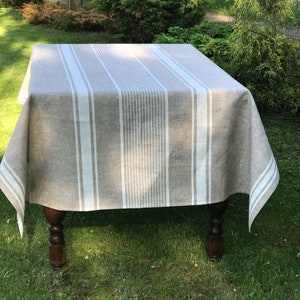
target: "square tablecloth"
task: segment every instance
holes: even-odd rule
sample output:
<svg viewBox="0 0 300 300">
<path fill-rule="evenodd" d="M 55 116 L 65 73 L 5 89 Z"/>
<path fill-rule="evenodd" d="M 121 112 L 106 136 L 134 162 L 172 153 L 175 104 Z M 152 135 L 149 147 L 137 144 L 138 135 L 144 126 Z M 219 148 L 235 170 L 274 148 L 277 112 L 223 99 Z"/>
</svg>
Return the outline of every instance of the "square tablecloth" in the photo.
<svg viewBox="0 0 300 300">
<path fill-rule="evenodd" d="M 277 167 L 254 100 L 249 91 L 191 45 L 183 44 L 55 44 L 34 46 L 24 81 L 19 96 L 19 102 L 23 103 L 22 111 L 0 166 L 0 187 L 17 211 L 19 227 L 22 233 L 25 205 L 25 200 L 60 210 L 75 211 L 85 211 L 105 209 L 181 206 L 198 205 L 220 202 L 235 193 L 249 193 L 249 227 L 278 184 L 279 178 Z"/>
</svg>

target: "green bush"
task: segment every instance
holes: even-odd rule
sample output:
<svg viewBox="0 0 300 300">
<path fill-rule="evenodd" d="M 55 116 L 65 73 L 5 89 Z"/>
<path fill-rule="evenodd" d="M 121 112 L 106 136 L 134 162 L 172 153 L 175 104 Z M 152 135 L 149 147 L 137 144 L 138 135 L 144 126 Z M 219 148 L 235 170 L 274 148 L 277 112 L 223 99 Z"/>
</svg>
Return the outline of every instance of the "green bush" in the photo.
<svg viewBox="0 0 300 300">
<path fill-rule="evenodd" d="M 106 28 L 110 31 L 118 34 L 123 37 L 125 42 L 151 42 L 156 34 L 165 32 L 169 27 L 174 26 L 190 27 L 200 22 L 203 18 L 210 2 L 210 0 L 94 0 L 99 11 L 107 16 L 109 20 L 106 24 Z"/>
<path fill-rule="evenodd" d="M 231 44 L 232 62 L 230 72 L 238 80 L 250 89 L 256 100 L 259 107 L 262 112 L 291 114 L 295 114 L 299 111 L 300 105 L 300 56 L 299 58 L 300 49 L 299 44 L 282 35 L 277 34 L 273 36 L 272 29 L 266 27 L 254 28 L 250 25 L 237 26 L 231 37 Z"/>
<path fill-rule="evenodd" d="M 268 27 L 256 26 L 244 23 L 233 25 L 225 25 L 208 22 L 204 22 L 191 28 L 171 27 L 168 32 L 155 36 L 154 43 L 189 43 L 193 45 L 216 63 L 249 89 L 252 93 L 257 103 L 260 112 L 265 113 L 298 114 L 300 105 L 300 47 L 298 43 L 278 34 L 274 34 L 272 28 Z"/>
<path fill-rule="evenodd" d="M 191 44 L 222 67 L 226 68 L 226 63 L 228 60 L 229 52 L 229 48 L 228 39 L 232 31 L 232 25 L 228 24 L 219 24 L 211 22 L 205 21 L 198 25 L 196 25 L 190 28 L 183 28 L 178 26 L 170 27 L 167 32 L 157 35 L 154 40 L 155 43 L 187 43 Z"/>
<path fill-rule="evenodd" d="M 291 5 L 295 0 L 236 0 L 234 8 L 237 21 L 235 25 L 230 44 L 231 46 L 232 63 L 230 66 L 230 73 L 250 89 L 254 96 L 261 111 L 271 113 L 298 114 L 300 105 L 300 50 L 299 43 L 289 39 L 279 33 L 281 26 L 287 22 L 293 21 L 293 17 Z"/>
</svg>

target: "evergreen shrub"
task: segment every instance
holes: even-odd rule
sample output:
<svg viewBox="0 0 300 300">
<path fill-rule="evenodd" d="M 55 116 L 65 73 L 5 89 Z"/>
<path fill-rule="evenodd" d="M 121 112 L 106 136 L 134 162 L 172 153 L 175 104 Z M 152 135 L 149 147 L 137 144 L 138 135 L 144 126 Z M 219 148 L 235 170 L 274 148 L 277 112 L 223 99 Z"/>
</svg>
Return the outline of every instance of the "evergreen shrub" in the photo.
<svg viewBox="0 0 300 300">
<path fill-rule="evenodd" d="M 169 27 L 173 26 L 190 27 L 200 22 L 203 18 L 211 0 L 125 0 L 94 0 L 97 9 L 108 17 L 108 22 L 106 22 L 106 27 L 109 31 L 119 35 L 127 42 L 151 42 L 156 34 L 166 32 Z"/>
<path fill-rule="evenodd" d="M 221 24 L 205 21 L 200 24 L 189 28 L 183 28 L 178 26 L 170 27 L 166 33 L 156 35 L 154 39 L 154 43 L 187 43 L 191 44 L 216 63 L 225 69 L 229 59 L 229 42 L 228 40 L 232 32 L 232 25 L 228 24 Z"/>
<path fill-rule="evenodd" d="M 280 34 L 273 34 L 271 28 L 267 27 L 253 27 L 250 24 L 247 26 L 243 25 L 236 25 L 234 32 L 231 36 L 231 51 L 232 58 L 229 71 L 234 77 L 251 90 L 261 112 L 268 113 L 295 114 L 299 113 L 300 103 L 300 48 L 298 43 Z"/>
<path fill-rule="evenodd" d="M 296 0 L 235 0 L 234 9 L 237 22 L 230 40 L 232 60 L 230 67 L 230 72 L 242 83 L 249 88 L 254 96 L 261 111 L 268 113 L 295 114 L 299 113 L 300 103 L 300 43 L 281 34 L 281 28 L 288 22 L 292 22 L 296 18 L 293 14 L 292 5 Z"/>
<path fill-rule="evenodd" d="M 220 66 L 250 90 L 253 95 L 259 109 L 262 114 L 273 114 L 298 115 L 300 106 L 300 44 L 278 33 L 274 34 L 272 27 L 262 26 L 256 26 L 252 24 L 240 23 L 233 25 L 218 24 L 210 22 L 204 22 L 190 28 L 174 27 L 170 27 L 166 33 L 155 35 L 154 43 L 190 43 Z"/>
</svg>

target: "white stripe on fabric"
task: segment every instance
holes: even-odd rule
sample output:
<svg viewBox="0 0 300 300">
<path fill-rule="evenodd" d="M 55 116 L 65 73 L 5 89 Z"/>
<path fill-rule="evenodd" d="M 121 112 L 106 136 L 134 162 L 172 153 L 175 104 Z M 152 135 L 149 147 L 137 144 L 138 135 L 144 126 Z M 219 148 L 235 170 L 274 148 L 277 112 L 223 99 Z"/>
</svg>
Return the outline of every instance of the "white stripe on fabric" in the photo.
<svg viewBox="0 0 300 300">
<path fill-rule="evenodd" d="M 257 204 L 268 190 L 271 185 L 276 177 L 276 176 L 278 172 L 275 160 L 273 154 L 267 166 L 260 176 L 259 177 L 253 186 L 250 193 L 250 209 L 249 207 L 250 212 L 254 210 Z"/>
<path fill-rule="evenodd" d="M 24 224 L 23 226 L 24 220 L 24 212 L 23 215 L 20 215 L 17 211 L 17 222 L 21 238 L 22 238 L 23 234 L 24 226 L 23 228 Z"/>
<path fill-rule="evenodd" d="M 163 90 L 164 96 L 164 102 L 165 108 L 161 107 L 161 111 L 164 115 L 163 114 L 164 120 L 164 127 L 163 126 L 159 126 L 160 129 L 164 128 L 165 133 L 165 155 L 164 159 L 165 165 L 164 171 L 165 169 L 166 174 L 163 174 L 162 178 L 166 181 L 163 185 L 165 186 L 165 191 L 166 203 L 163 204 L 167 206 L 171 205 L 170 204 L 169 193 L 169 106 L 168 93 L 167 88 L 163 86 L 161 82 L 156 78 L 144 64 L 132 51 L 131 53 L 132 55 L 143 68 L 151 77 L 158 86 Z M 159 94 L 152 98 L 155 99 L 159 98 Z M 162 158 L 158 161 L 162 162 Z M 162 148 L 162 143 L 161 146 Z"/>
<path fill-rule="evenodd" d="M 192 144 L 191 156 L 191 164 L 192 182 L 191 186 L 192 192 L 192 204 L 194 204 L 193 196 L 194 194 L 194 182 L 196 181 L 196 192 L 197 204 L 203 204 L 203 200 L 207 203 L 211 203 L 211 186 L 210 182 L 211 172 L 210 168 L 211 158 L 211 102 L 212 102 L 211 93 L 208 87 L 191 73 L 177 61 L 175 60 L 158 45 L 153 44 L 145 46 L 148 48 L 158 57 L 176 74 L 180 76 L 182 80 L 195 90 L 196 94 L 197 110 L 197 130 L 196 153 L 196 180 L 194 178 L 194 169 L 193 171 L 194 163 L 194 144 Z M 193 112 L 192 122 L 192 131 L 194 131 L 194 102 L 192 105 Z M 208 110 L 210 119 L 208 125 Z M 207 132 L 207 127 L 210 127 L 209 132 Z M 194 143 L 194 139 L 192 137 L 192 143 Z M 208 99 L 206 98 L 208 93 Z M 207 150 L 209 146 L 209 152 Z"/>
<path fill-rule="evenodd" d="M 16 187 L 17 186 L 12 183 L 16 183 L 7 173 L 3 168 L 0 173 L 0 178 L 6 187 L 12 195 L 14 198 L 16 202 L 15 203 L 10 200 L 14 206 L 17 211 L 17 221 L 20 234 L 20 235 L 22 239 L 23 233 L 23 226 L 25 210 L 25 194 L 21 195 L 17 193 L 21 191 L 16 191 Z"/>
<path fill-rule="evenodd" d="M 9 173 L 12 174 L 13 177 L 16 183 L 20 188 L 20 194 L 25 195 L 25 188 L 23 183 L 19 177 L 13 170 L 7 162 L 5 158 L 5 156 L 2 161 L 4 168 L 6 168 Z"/>
<path fill-rule="evenodd" d="M 273 159 L 271 158 L 268 163 L 266 167 L 260 175 L 254 184 L 250 192 L 250 193 L 251 198 L 253 194 L 259 185 L 262 179 L 263 179 L 270 168 L 273 162 Z"/>
<path fill-rule="evenodd" d="M 208 203 L 210 204 L 212 203 L 211 192 L 211 188 L 212 176 L 211 172 L 212 160 L 212 101 L 212 90 L 207 87 L 208 91 L 208 97 L 209 105 L 208 103 L 209 112 L 208 131 L 209 136 L 208 137 L 208 148 L 207 169 L 208 191 L 209 189 L 208 198 Z"/>
<path fill-rule="evenodd" d="M 26 202 L 24 200 L 22 203 L 22 198 L 20 198 L 20 196 L 16 190 L 14 185 L 12 185 L 10 180 L 11 180 L 10 176 L 5 175 L 0 173 L 0 176 L 1 182 L 2 180 L 6 187 L 13 196 L 16 201 L 16 205 L 18 205 L 18 207 L 15 206 L 17 212 L 19 207 L 21 209 L 21 213 L 24 214 L 25 208 L 24 204 L 22 204 Z"/>
<path fill-rule="evenodd" d="M 123 190 L 126 195 L 126 207 L 141 207 L 140 200 L 141 195 L 145 205 L 154 206 L 160 206 L 163 201 L 165 206 L 169 206 L 168 165 L 168 135 L 168 127 L 164 129 L 168 123 L 168 111 L 166 90 L 162 85 L 128 48 L 119 48 L 123 45 L 109 45 L 106 49 L 94 47 L 101 61 L 114 84 L 118 87 L 119 93 L 120 118 L 121 142 L 121 162 L 124 167 L 124 172 L 122 175 Z M 140 113 L 145 115 L 150 123 L 149 128 L 139 118 Z M 154 172 L 159 168 L 161 176 L 157 177 Z M 157 125 L 164 117 L 164 126 Z M 165 154 L 163 160 L 160 154 L 162 150 Z M 162 188 L 164 191 L 164 201 L 161 196 Z M 164 140 L 161 144 L 159 138 L 164 136 Z M 146 138 L 150 143 L 142 143 Z M 147 153 L 146 157 L 142 157 L 145 150 Z"/>
<path fill-rule="evenodd" d="M 14 197 L 18 205 L 21 210 L 21 212 L 24 216 L 24 211 L 25 207 L 24 202 L 25 204 L 25 190 L 23 184 L 22 184 L 20 179 L 15 173 L 9 166 L 5 159 L 4 157 L 1 165 L 1 169 L 0 176 L 2 181 L 3 181 L 10 192 Z"/>
<path fill-rule="evenodd" d="M 120 132 L 120 143 L 121 169 L 122 199 L 123 208 L 126 208 L 126 202 L 125 183 L 125 178 L 124 157 L 124 141 L 123 126 L 124 128 L 123 119 L 123 115 L 122 96 L 122 92 L 120 87 L 116 81 L 114 79 L 111 73 L 99 56 L 93 44 L 91 47 L 98 60 L 106 71 L 109 77 L 112 81 L 117 90 L 118 94 L 119 106 L 119 112 Z"/>
<path fill-rule="evenodd" d="M 82 208 L 82 198 L 83 196 L 81 192 L 80 167 L 79 143 L 78 141 L 79 137 L 77 125 L 78 121 L 77 120 L 76 103 L 74 87 L 70 75 L 69 71 L 66 64 L 64 60 L 64 57 L 59 45 L 57 45 L 59 52 L 60 58 L 65 70 L 70 87 L 72 96 L 73 112 L 74 127 L 75 139 L 76 162 L 77 170 L 77 183 L 78 189 L 79 203 L 80 211 Z"/>
<path fill-rule="evenodd" d="M 133 184 L 127 186 L 132 192 L 132 198 L 130 203 L 131 207 L 139 206 L 139 190 L 140 182 L 138 176 L 142 181 L 145 177 L 144 185 L 144 200 L 146 206 L 169 206 L 169 190 L 168 167 L 168 145 L 162 138 L 163 134 L 165 136 L 164 140 L 168 140 L 168 123 L 161 123 L 168 111 L 166 110 L 168 98 L 166 89 L 161 84 L 140 61 L 131 51 L 127 51 L 134 60 L 140 64 L 134 66 L 139 68 L 139 73 L 144 75 L 142 81 L 135 77 L 131 79 L 135 83 L 138 93 L 130 89 L 129 82 L 121 82 L 124 84 L 123 88 L 127 89 L 128 99 L 132 102 L 132 107 L 124 110 L 124 116 L 131 115 L 130 118 L 135 121 L 134 132 L 128 134 L 130 138 L 127 142 L 129 147 L 133 144 L 135 151 L 131 152 L 132 156 L 130 160 L 134 162 L 135 158 L 140 164 L 146 167 L 142 169 L 149 172 L 137 172 L 139 176 L 134 175 L 134 169 L 128 168 L 129 173 Z M 139 107 L 144 103 L 144 113 L 148 115 L 149 127 L 147 132 L 145 127 L 140 121 L 135 113 L 139 111 Z M 141 143 L 141 149 L 148 144 L 144 142 L 148 138 L 150 142 L 146 148 L 148 165 L 145 165 L 143 159 L 140 154 L 137 146 Z M 144 129 L 144 135 L 136 134 Z M 160 174 L 161 176 L 157 178 L 154 174 Z M 150 75 L 147 81 L 144 77 Z M 147 182 L 152 184 L 147 187 Z M 160 154 L 164 152 L 164 157 Z M 140 69 L 141 65 L 143 69 Z M 153 174 L 156 178 L 153 178 Z"/>
<path fill-rule="evenodd" d="M 95 190 L 96 196 L 95 194 L 96 208 L 100 208 L 99 184 L 98 174 L 97 153 L 97 146 L 96 129 L 95 118 L 94 95 L 92 87 L 83 68 L 78 59 L 78 58 L 75 53 L 73 47 L 72 49 L 73 55 L 76 60 L 77 64 L 81 71 L 81 73 L 85 81 L 86 85 L 88 88 L 90 96 L 90 108 L 92 119 L 90 126 L 92 126 L 92 128 L 93 134 L 90 136 L 93 136 L 92 141 L 93 139 L 93 147 L 94 159 L 92 163 L 92 164 L 94 168 L 94 173 L 95 179 L 94 177 Z M 93 208 L 92 206 L 88 208 L 91 209 L 95 209 L 95 207 Z"/>
<path fill-rule="evenodd" d="M 192 109 L 191 128 L 192 126 L 191 132 L 192 136 L 191 141 L 191 204 L 193 205 L 197 204 L 195 202 L 195 185 L 194 170 L 195 164 L 194 159 L 195 151 L 194 147 L 195 143 L 195 98 L 194 89 L 191 88 L 192 94 Z"/>
<path fill-rule="evenodd" d="M 95 199 L 94 190 L 93 165 L 92 143 L 90 114 L 89 95 L 89 91 L 86 83 L 72 51 L 71 45 L 59 45 L 63 55 L 64 65 L 67 67 L 66 70 L 69 74 L 68 79 L 71 79 L 69 84 L 73 86 L 72 92 L 76 92 L 72 99 L 75 99 L 77 94 L 78 99 L 77 103 L 78 109 L 78 113 L 79 133 L 78 131 L 79 137 L 77 141 L 80 142 L 80 153 L 82 185 L 81 187 L 83 191 L 83 202 L 84 210 L 95 209 L 93 204 Z"/>
<path fill-rule="evenodd" d="M 17 221 L 20 234 L 20 235 L 22 239 L 23 233 L 23 226 L 25 210 L 25 193 L 23 193 L 24 189 L 23 184 L 20 184 L 20 179 L 16 176 L 15 178 L 14 173 L 13 171 L 11 174 L 9 170 L 12 170 L 5 161 L 4 157 L 0 166 L 0 179 L 11 194 L 13 197 L 13 199 L 9 199 L 13 205 L 17 212 Z M 8 166 L 6 167 L 4 166 L 4 162 Z"/>
</svg>

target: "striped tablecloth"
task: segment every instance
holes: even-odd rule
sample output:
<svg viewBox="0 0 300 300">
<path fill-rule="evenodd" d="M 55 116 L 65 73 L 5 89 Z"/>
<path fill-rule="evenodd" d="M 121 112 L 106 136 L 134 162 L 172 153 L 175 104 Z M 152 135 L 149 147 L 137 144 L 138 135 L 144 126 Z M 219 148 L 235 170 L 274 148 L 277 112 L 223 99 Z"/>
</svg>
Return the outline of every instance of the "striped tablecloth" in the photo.
<svg viewBox="0 0 300 300">
<path fill-rule="evenodd" d="M 79 44 L 35 45 L 20 93 L 19 102 L 24 103 L 22 111 L 0 166 L 0 187 L 17 211 L 19 227 L 22 233 L 24 216 L 25 200 L 60 210 L 75 211 L 86 211 L 104 209 L 157 207 L 199 205 L 220 202 L 237 192 L 249 194 L 249 227 L 275 189 L 279 179 L 278 170 L 254 101 L 250 92 L 189 44 Z"/>
</svg>

